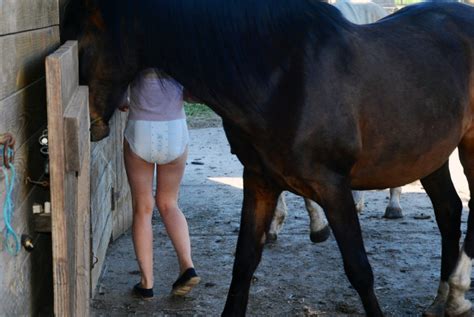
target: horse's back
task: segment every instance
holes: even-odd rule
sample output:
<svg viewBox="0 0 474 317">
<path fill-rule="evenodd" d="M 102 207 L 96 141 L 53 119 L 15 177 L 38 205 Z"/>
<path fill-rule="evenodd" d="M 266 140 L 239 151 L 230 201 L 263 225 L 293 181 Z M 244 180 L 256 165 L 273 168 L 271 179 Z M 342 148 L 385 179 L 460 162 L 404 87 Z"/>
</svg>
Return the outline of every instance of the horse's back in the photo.
<svg viewBox="0 0 474 317">
<path fill-rule="evenodd" d="M 420 26 L 425 26 L 430 27 L 432 32 L 436 32 L 442 30 L 443 25 L 439 24 L 448 23 L 460 26 L 467 33 L 473 35 L 474 33 L 474 28 L 468 26 L 474 26 L 474 6 L 458 3 L 420 3 L 422 4 L 410 5 L 382 19 L 382 21 L 389 21 L 393 23 L 415 23 Z"/>
</svg>

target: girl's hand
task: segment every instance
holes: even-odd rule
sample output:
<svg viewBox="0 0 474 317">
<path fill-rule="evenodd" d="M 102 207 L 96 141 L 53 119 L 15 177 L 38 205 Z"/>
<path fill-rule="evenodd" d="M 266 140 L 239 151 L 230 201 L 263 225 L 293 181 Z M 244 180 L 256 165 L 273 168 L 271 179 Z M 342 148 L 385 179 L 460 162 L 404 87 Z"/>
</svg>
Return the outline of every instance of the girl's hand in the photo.
<svg viewBox="0 0 474 317">
<path fill-rule="evenodd" d="M 118 108 L 119 111 L 126 112 L 129 110 L 130 100 L 130 94 L 129 87 L 127 87 L 127 89 L 123 95 L 122 99 Z"/>
</svg>

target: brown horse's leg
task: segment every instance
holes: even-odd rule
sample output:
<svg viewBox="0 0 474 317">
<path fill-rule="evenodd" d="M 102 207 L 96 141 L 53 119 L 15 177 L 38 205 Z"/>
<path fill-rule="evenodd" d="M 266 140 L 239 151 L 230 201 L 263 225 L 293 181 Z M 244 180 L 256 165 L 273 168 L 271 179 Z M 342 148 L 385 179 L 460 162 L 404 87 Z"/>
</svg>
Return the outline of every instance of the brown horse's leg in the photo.
<svg viewBox="0 0 474 317">
<path fill-rule="evenodd" d="M 459 254 L 459 242 L 461 234 L 460 228 L 461 222 L 462 203 L 455 189 L 451 179 L 448 161 L 441 168 L 421 180 L 421 182 L 433 205 L 437 223 L 441 234 L 442 242 L 441 277 L 437 295 L 432 305 L 428 308 L 424 314 L 426 316 L 444 316 L 445 308 L 449 290 L 448 280 L 455 267 Z"/>
<path fill-rule="evenodd" d="M 273 216 L 280 190 L 276 188 L 259 175 L 251 172 L 247 169 L 244 169 L 244 196 L 239 236 L 238 238 L 232 280 L 224 310 L 222 316 L 241 316 L 245 315 L 248 298 L 248 294 L 252 277 L 260 261 L 263 248 L 265 241 L 265 234 L 268 230 Z"/>
<path fill-rule="evenodd" d="M 446 314 L 450 316 L 462 315 L 471 310 L 472 305 L 469 300 L 465 299 L 465 293 L 470 289 L 472 261 L 474 254 L 474 202 L 473 198 L 474 188 L 474 131 L 470 130 L 464 137 L 459 147 L 459 154 L 469 186 L 470 193 L 471 197 L 469 203 L 469 213 L 467 231 L 463 247 L 457 263 L 452 274 L 449 278 L 449 294 L 446 309 Z"/>
<path fill-rule="evenodd" d="M 373 289 L 373 273 L 367 257 L 362 238 L 358 216 L 349 185 L 344 179 L 326 179 L 323 186 L 319 187 L 318 194 L 320 195 L 322 206 L 325 212 L 331 228 L 338 244 L 343 260 L 345 272 L 350 282 L 359 294 L 366 312 L 367 316 L 383 316 Z"/>
</svg>

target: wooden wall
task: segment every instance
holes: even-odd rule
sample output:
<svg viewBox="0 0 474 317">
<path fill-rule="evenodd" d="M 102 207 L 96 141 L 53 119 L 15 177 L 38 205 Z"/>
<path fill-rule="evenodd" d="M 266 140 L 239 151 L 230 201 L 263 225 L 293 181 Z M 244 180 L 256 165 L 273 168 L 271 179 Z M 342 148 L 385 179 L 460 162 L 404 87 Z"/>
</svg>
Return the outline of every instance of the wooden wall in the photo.
<svg viewBox="0 0 474 317">
<path fill-rule="evenodd" d="M 93 294 L 95 292 L 100 276 L 104 269 L 103 267 L 107 249 L 110 241 L 116 239 L 126 231 L 131 226 L 132 216 L 130 191 L 123 163 L 123 131 L 125 126 L 126 114 L 117 111 L 110 122 L 111 133 L 108 138 L 96 143 L 92 143 L 91 150 L 91 211 L 92 243 L 91 248 L 92 252 L 93 264 L 91 275 L 91 282 Z"/>
<path fill-rule="evenodd" d="M 30 316 L 51 313 L 53 298 L 52 289 L 51 236 L 47 234 L 38 234 L 34 231 L 31 211 L 33 203 L 49 201 L 49 189 L 25 183 L 27 177 L 36 180 L 46 180 L 48 176 L 43 172 L 47 158 L 40 154 L 38 139 L 47 126 L 44 58 L 59 47 L 59 6 L 63 6 L 64 0 L 2 0 L 0 4 L 0 133 L 11 132 L 17 139 L 15 165 L 18 175 L 14 193 L 15 211 L 13 226 L 19 234 L 28 234 L 33 237 L 36 247 L 34 252 L 28 254 L 23 248 L 18 256 L 12 257 L 3 248 L 3 236 L 5 225 L 0 214 L 0 295 L 0 316 Z M 91 250 L 93 259 L 91 277 L 92 292 L 94 291 L 102 271 L 108 245 L 111 240 L 117 238 L 131 226 L 131 201 L 122 158 L 122 141 L 126 115 L 118 112 L 111 121 L 111 137 L 92 145 L 91 153 Z M 0 172 L 0 206 L 3 206 L 3 197 L 5 192 L 3 176 Z"/>
<path fill-rule="evenodd" d="M 51 279 L 51 240 L 49 235 L 35 233 L 32 227 L 31 207 L 34 202 L 43 202 L 48 200 L 50 190 L 24 183 L 27 176 L 35 180 L 44 179 L 44 164 L 47 159 L 40 154 L 38 139 L 46 125 L 46 94 L 44 78 L 44 58 L 59 46 L 58 9 L 57 0 L 2 0 L 0 4 L 0 133 L 10 131 L 17 139 L 15 165 L 18 175 L 14 191 L 15 211 L 13 225 L 18 234 L 31 234 L 36 246 L 34 253 L 27 253 L 23 248 L 15 258 L 9 255 L 3 247 L 3 238 L 4 228 L 3 215 L 0 215 L 0 297 L 0 316 L 30 316 L 50 313 L 52 308 Z M 3 206 L 3 199 L 5 191 L 3 176 L 0 172 L 0 206 Z"/>
</svg>

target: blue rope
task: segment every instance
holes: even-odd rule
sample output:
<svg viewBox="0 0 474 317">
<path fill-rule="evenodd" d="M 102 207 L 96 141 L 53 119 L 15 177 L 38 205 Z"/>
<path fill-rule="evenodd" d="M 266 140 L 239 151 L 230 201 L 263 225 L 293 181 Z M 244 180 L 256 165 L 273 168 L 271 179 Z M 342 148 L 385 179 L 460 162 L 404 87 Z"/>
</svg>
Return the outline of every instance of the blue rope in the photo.
<svg viewBox="0 0 474 317">
<path fill-rule="evenodd" d="M 12 226 L 12 219 L 14 211 L 14 204 L 12 196 L 16 178 L 16 171 L 12 163 L 8 170 L 5 166 L 1 167 L 4 175 L 5 185 L 5 191 L 6 191 L 4 204 L 3 209 L 4 222 L 6 227 L 4 244 L 7 251 L 10 255 L 15 256 L 19 253 L 21 246 L 19 237 L 15 231 Z M 8 151 L 8 157 L 13 157 L 13 150 L 9 148 Z M 9 171 L 11 172 L 11 176 L 9 175 Z M 11 240 L 14 243 L 10 243 Z"/>
</svg>

